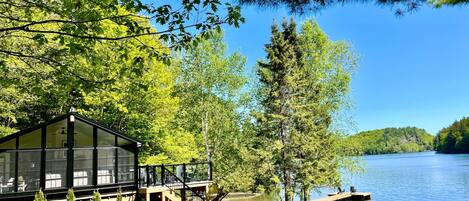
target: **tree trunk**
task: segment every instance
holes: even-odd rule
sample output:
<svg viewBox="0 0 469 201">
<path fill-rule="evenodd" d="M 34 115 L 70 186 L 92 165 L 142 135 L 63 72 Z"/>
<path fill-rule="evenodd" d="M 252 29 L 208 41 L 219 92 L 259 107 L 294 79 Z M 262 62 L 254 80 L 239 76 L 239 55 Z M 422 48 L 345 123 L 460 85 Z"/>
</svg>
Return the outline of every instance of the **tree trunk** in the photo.
<svg viewBox="0 0 469 201">
<path fill-rule="evenodd" d="M 306 188 L 303 188 L 301 189 L 302 199 L 300 200 L 305 201 L 311 201 L 311 196 L 310 198 L 311 191 Z"/>
<path fill-rule="evenodd" d="M 217 196 L 210 201 L 220 201 L 224 199 L 228 194 L 228 192 L 226 192 L 222 189 L 219 189 L 217 193 Z"/>
<path fill-rule="evenodd" d="M 206 151 L 207 161 L 211 161 L 211 157 L 209 145 L 209 141 L 208 132 L 209 128 L 208 121 L 208 111 L 205 111 L 204 117 L 202 119 L 202 134 L 204 138 L 205 143 L 205 147 Z"/>
</svg>

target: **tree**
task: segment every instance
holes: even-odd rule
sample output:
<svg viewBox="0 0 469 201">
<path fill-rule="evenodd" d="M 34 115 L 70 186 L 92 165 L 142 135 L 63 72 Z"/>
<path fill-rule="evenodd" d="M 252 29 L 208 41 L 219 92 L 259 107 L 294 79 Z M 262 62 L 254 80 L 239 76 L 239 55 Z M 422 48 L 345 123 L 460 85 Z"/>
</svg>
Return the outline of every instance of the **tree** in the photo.
<svg viewBox="0 0 469 201">
<path fill-rule="evenodd" d="M 66 112 L 72 107 L 77 108 L 78 112 L 100 121 L 104 124 L 145 142 L 141 154 L 142 163 L 147 157 L 156 155 L 167 158 L 165 162 L 187 162 L 197 157 L 194 138 L 188 138 L 184 141 L 176 141 L 179 136 L 191 136 L 181 128 L 173 127 L 174 116 L 179 106 L 179 99 L 173 96 L 176 82 L 177 72 L 173 67 L 166 64 L 153 56 L 153 50 L 142 47 L 142 43 L 156 47 L 162 52 L 169 51 L 159 40 L 156 36 L 149 35 L 140 37 L 139 41 L 133 40 L 123 41 L 103 41 L 87 46 L 87 49 L 63 59 L 60 65 L 50 65 L 30 60 L 0 56 L 0 60 L 4 61 L 0 66 L 0 93 L 7 95 L 0 97 L 0 104 L 5 106 L 0 109 L 0 121 L 6 133 L 11 134 L 10 130 L 23 129 Z M 120 35 L 126 28 L 116 27 L 111 23 L 101 27 L 108 35 Z M 27 43 L 26 39 L 4 41 L 10 45 L 17 45 Z M 47 46 L 63 47 L 59 41 L 50 41 Z M 159 141 L 165 139 L 174 144 Z"/>
<path fill-rule="evenodd" d="M 238 190 L 248 190 L 254 182 L 251 169 L 249 149 L 250 141 L 247 137 L 250 133 L 243 129 L 244 116 L 239 112 L 243 95 L 242 90 L 246 83 L 246 78 L 244 74 L 245 57 L 237 52 L 227 55 L 226 46 L 223 40 L 223 32 L 211 32 L 211 38 L 202 40 L 197 44 L 180 53 L 178 64 L 180 75 L 177 80 L 177 89 L 175 95 L 181 99 L 181 107 L 176 116 L 178 126 L 196 135 L 196 140 L 203 149 L 199 150 L 206 160 L 213 162 L 213 179 L 218 191 L 215 200 L 220 200 L 230 192 Z"/>
<path fill-rule="evenodd" d="M 309 200 L 311 190 L 320 186 L 340 186 L 340 169 L 343 164 L 342 157 L 339 147 L 339 141 L 340 135 L 332 127 L 334 116 L 347 102 L 347 94 L 353 70 L 356 64 L 356 58 L 347 43 L 330 41 L 315 22 L 309 21 L 304 24 L 298 35 L 295 24 L 292 19 L 289 25 L 285 20 L 282 24 L 282 31 L 274 24 L 272 28 L 272 34 L 271 43 L 266 45 L 267 61 L 259 62 L 258 73 L 260 81 L 259 94 L 261 107 L 258 119 L 263 137 L 272 139 L 270 144 L 278 145 L 273 162 L 277 167 L 277 176 L 281 178 L 285 195 L 285 200 L 292 200 L 296 189 L 301 189 L 301 196 L 303 200 Z"/>
<path fill-rule="evenodd" d="M 69 55 L 75 55 L 80 53 L 80 49 L 84 50 L 95 43 L 105 41 L 124 41 L 131 40 L 140 41 L 142 36 L 153 35 L 166 42 L 170 43 L 173 48 L 177 49 L 185 47 L 190 44 L 195 35 L 205 35 L 210 30 L 219 28 L 223 23 L 238 27 L 244 20 L 240 13 L 240 7 L 227 3 L 223 4 L 218 0 L 188 1 L 181 1 L 180 5 L 176 4 L 155 5 L 138 0 L 115 1 L 111 0 L 99 1 L 39 0 L 32 1 L 28 0 L 1 0 L 0 5 L 0 50 L 0 54 L 10 58 L 26 59 L 51 65 L 56 65 Z M 118 34 L 108 34 L 103 26 L 110 25 L 124 29 Z M 1 43 L 14 39 L 22 39 L 18 46 L 5 46 Z M 49 46 L 50 42 L 54 43 L 56 41 L 60 41 L 61 45 L 71 48 L 65 49 L 60 46 Z M 154 51 L 155 56 L 164 57 L 169 56 L 158 50 Z M 162 29 L 157 31 L 150 26 L 150 22 L 157 24 Z M 43 49 L 48 46 L 48 51 L 34 52 L 38 49 Z M 145 48 L 156 49 L 150 45 L 142 43 Z M 218 11 L 221 7 L 224 11 Z M 149 23 L 141 23 L 142 20 Z"/>
<path fill-rule="evenodd" d="M 442 153 L 469 153 L 469 118 L 465 117 L 460 120 L 456 121 L 451 125 L 447 127 L 440 130 L 435 138 L 435 150 Z"/>
<path fill-rule="evenodd" d="M 349 137 L 345 140 L 348 144 L 354 144 L 358 146 L 357 148 L 358 154 L 377 154 L 398 153 L 426 151 L 433 150 L 434 146 L 434 137 L 423 129 L 412 127 L 407 127 L 403 128 L 388 128 L 372 130 L 368 131 L 364 131 Z"/>
<path fill-rule="evenodd" d="M 258 120 L 262 128 L 261 134 L 274 140 L 274 144 L 279 144 L 278 157 L 274 159 L 279 171 L 278 177 L 282 179 L 285 201 L 292 201 L 295 189 L 293 177 L 293 156 L 291 140 L 291 135 L 293 127 L 291 113 L 293 108 L 291 100 L 293 92 L 293 85 L 294 85 L 292 72 L 302 65 L 302 53 L 298 45 L 299 41 L 296 31 L 296 24 L 292 21 L 289 25 L 285 20 L 282 25 L 283 31 L 280 31 L 276 24 L 272 25 L 271 42 L 265 46 L 268 61 L 258 63 L 258 73 L 260 80 L 260 104 L 262 108 Z"/>
<path fill-rule="evenodd" d="M 243 5 L 255 5 L 261 7 L 275 7 L 286 6 L 292 14 L 293 13 L 304 14 L 312 12 L 318 12 L 329 7 L 340 5 L 343 5 L 347 3 L 372 3 L 381 6 L 391 7 L 391 8 L 395 9 L 396 15 L 400 15 L 417 10 L 421 6 L 428 4 L 437 8 L 444 6 L 456 6 L 468 4 L 468 0 L 372 0 L 364 1 L 360 0 L 354 1 L 349 1 L 345 2 L 340 0 L 332 0 L 328 1 L 316 0 L 307 0 L 303 1 L 291 0 L 237 0 Z"/>
</svg>

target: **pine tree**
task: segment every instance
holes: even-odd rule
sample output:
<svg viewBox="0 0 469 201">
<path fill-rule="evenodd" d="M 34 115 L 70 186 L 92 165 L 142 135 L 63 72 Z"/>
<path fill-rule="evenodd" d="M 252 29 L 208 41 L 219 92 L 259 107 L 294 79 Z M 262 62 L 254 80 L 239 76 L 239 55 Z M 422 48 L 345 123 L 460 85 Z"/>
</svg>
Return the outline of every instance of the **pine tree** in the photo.
<svg viewBox="0 0 469 201">
<path fill-rule="evenodd" d="M 292 19 L 290 23 L 283 21 L 281 32 L 275 23 L 272 28 L 271 42 L 266 45 L 267 61 L 258 63 L 258 74 L 260 83 L 259 92 L 261 112 L 257 119 L 261 128 L 261 136 L 268 139 L 266 144 L 279 145 L 270 150 L 278 150 L 274 154 L 272 163 L 277 167 L 277 175 L 283 185 L 285 201 L 293 200 L 295 189 L 300 189 L 302 200 L 309 200 L 311 189 L 321 186 L 335 186 L 340 185 L 340 175 L 339 168 L 341 160 L 337 147 L 338 136 L 331 127 L 333 122 L 333 116 L 345 102 L 349 87 L 351 70 L 354 66 L 354 56 L 350 54 L 347 44 L 331 42 L 314 22 L 307 22 L 302 27 L 302 31 L 298 35 L 295 24 Z"/>
<path fill-rule="evenodd" d="M 293 156 L 291 150 L 291 138 L 292 120 L 291 116 L 292 108 L 291 101 L 292 91 L 294 86 L 292 73 L 302 65 L 301 53 L 297 43 L 299 43 L 296 31 L 296 26 L 293 20 L 289 24 L 285 19 L 282 25 L 283 31 L 280 31 L 276 24 L 272 25 L 271 42 L 266 45 L 266 49 L 268 62 L 259 62 L 258 73 L 261 85 L 260 92 L 261 103 L 263 111 L 262 117 L 259 119 L 264 134 L 281 145 L 278 155 L 274 163 L 278 168 L 280 173 L 278 176 L 282 179 L 285 196 L 285 201 L 292 201 L 294 196 L 295 189 L 293 175 Z"/>
</svg>

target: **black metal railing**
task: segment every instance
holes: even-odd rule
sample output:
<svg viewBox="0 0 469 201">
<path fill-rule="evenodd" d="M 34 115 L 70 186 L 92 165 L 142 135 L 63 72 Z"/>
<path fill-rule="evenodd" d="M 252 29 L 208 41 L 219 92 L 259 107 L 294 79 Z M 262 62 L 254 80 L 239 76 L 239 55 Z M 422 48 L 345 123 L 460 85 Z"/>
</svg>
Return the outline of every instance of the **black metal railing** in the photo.
<svg viewBox="0 0 469 201">
<path fill-rule="evenodd" d="M 167 186 L 169 189 L 180 197 L 181 197 L 183 201 L 187 200 L 188 196 L 187 192 L 190 192 L 189 196 L 196 197 L 197 197 L 204 201 L 205 199 L 205 193 L 201 193 L 194 190 L 189 187 L 186 182 L 185 182 L 177 175 L 173 172 L 167 167 L 163 166 L 164 169 L 163 169 L 165 173 L 166 181 L 170 181 L 164 186 Z M 180 193 L 176 193 L 179 189 Z"/>
<path fill-rule="evenodd" d="M 176 184 L 181 185 L 181 183 L 185 183 L 205 181 L 212 181 L 212 166 L 210 162 L 201 162 L 199 163 L 176 164 L 166 165 L 151 165 L 139 166 L 139 187 L 162 186 L 166 186 Z"/>
</svg>

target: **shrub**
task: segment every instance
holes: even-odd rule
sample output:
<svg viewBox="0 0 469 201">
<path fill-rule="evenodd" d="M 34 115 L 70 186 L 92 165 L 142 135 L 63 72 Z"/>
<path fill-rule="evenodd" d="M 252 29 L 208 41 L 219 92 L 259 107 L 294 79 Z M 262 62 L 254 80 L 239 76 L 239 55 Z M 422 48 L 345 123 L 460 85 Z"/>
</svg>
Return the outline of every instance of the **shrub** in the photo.
<svg viewBox="0 0 469 201">
<path fill-rule="evenodd" d="M 35 196 L 34 201 L 47 201 L 47 200 L 43 192 L 42 193 L 42 189 L 39 189 L 39 191 L 35 193 Z"/>
<path fill-rule="evenodd" d="M 68 191 L 66 198 L 67 198 L 67 201 L 75 201 L 76 198 L 75 197 L 74 192 L 72 188 L 71 187 Z"/>
<path fill-rule="evenodd" d="M 119 188 L 117 192 L 116 201 L 123 201 L 122 191 L 120 187 Z"/>
<path fill-rule="evenodd" d="M 100 191 L 95 190 L 93 193 L 92 201 L 101 201 L 101 196 L 99 192 Z"/>
</svg>

